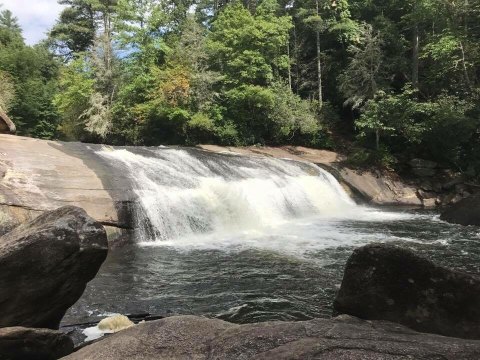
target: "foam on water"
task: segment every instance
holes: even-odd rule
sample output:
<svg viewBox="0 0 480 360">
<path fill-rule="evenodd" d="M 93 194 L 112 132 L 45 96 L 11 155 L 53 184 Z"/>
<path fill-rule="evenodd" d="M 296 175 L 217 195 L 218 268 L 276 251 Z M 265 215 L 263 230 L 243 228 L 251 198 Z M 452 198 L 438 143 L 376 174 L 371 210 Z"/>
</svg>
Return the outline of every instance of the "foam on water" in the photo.
<svg viewBox="0 0 480 360">
<path fill-rule="evenodd" d="M 365 243 L 372 240 L 368 235 L 348 230 L 348 221 L 379 221 L 406 220 L 415 215 L 380 211 L 356 205 L 333 176 L 326 171 L 312 164 L 282 159 L 216 154 L 209 154 L 201 151 L 165 148 L 155 148 L 141 154 L 126 150 L 100 151 L 100 155 L 116 165 L 130 178 L 138 201 L 135 209 L 137 236 L 140 244 L 148 246 L 167 246 L 182 249 L 227 249 L 260 248 L 291 253 L 303 253 L 329 247 Z"/>
</svg>

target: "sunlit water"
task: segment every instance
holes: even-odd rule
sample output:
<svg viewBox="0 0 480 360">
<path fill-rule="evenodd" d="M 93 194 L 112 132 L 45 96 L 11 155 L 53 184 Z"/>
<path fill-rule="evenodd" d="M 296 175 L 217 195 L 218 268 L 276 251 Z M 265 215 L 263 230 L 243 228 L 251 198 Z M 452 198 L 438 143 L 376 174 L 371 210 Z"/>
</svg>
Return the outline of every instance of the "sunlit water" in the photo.
<svg viewBox="0 0 480 360">
<path fill-rule="evenodd" d="M 64 324 L 91 321 L 111 313 L 189 314 L 204 315 L 240 323 L 271 320 L 297 320 L 332 316 L 332 302 L 341 282 L 345 262 L 356 247 L 376 241 L 387 242 L 411 248 L 440 264 L 471 273 L 479 273 L 480 237 L 478 228 L 457 226 L 441 222 L 436 214 L 417 210 L 376 209 L 355 205 L 331 175 L 311 165 L 271 159 L 249 159 L 159 149 L 142 155 L 123 150 L 101 154 L 130 176 L 139 200 L 136 214 L 137 230 L 134 244 L 112 250 L 97 277 L 90 283 L 81 299 L 65 316 Z"/>
</svg>

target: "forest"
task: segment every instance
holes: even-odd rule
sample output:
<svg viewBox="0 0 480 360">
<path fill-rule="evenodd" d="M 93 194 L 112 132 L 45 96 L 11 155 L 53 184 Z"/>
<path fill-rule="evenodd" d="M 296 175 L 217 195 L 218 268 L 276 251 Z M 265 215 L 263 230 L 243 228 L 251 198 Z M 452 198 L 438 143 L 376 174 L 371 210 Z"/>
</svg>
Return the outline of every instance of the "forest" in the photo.
<svg viewBox="0 0 480 360">
<path fill-rule="evenodd" d="M 206 143 L 225 145 L 279 145 L 290 144 L 339 150 L 349 153 L 353 164 L 373 164 L 394 168 L 415 157 L 431 160 L 474 176 L 480 173 L 480 0 L 107 0 L 59 0 L 65 7 L 45 40 L 34 46 L 26 46 L 17 18 L 7 8 L 0 8 L 0 106 L 16 124 L 19 135 L 41 138 L 123 145 L 195 144 Z"/>
</svg>

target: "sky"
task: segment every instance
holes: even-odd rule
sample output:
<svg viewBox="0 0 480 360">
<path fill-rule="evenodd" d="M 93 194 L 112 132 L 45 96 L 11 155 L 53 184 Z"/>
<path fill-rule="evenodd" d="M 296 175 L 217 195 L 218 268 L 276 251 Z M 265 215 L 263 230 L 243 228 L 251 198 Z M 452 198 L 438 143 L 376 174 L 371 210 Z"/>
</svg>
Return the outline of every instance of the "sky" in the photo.
<svg viewBox="0 0 480 360">
<path fill-rule="evenodd" d="M 27 44 L 32 45 L 37 43 L 46 37 L 46 33 L 54 24 L 63 6 L 58 4 L 57 5 L 57 0 L 0 0 L 1 10 L 9 9 L 18 20 L 23 30 L 23 36 Z"/>
</svg>

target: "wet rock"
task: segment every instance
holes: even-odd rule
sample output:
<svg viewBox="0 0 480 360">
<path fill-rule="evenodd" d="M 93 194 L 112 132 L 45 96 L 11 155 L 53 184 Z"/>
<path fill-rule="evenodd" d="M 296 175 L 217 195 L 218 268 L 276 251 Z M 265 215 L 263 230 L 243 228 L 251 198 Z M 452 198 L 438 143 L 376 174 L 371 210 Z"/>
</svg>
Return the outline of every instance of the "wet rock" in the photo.
<svg viewBox="0 0 480 360">
<path fill-rule="evenodd" d="M 96 274 L 107 255 L 108 247 L 105 231 L 102 225 L 92 219 L 80 208 L 69 206 L 47 212 L 17 228 L 0 238 L 0 327 L 19 326 L 58 329 L 59 324 L 67 309 L 79 299 L 88 283 Z"/>
<path fill-rule="evenodd" d="M 72 354 L 74 347 L 72 340 L 66 335 L 59 331 L 47 329 L 39 329 L 19 327 L 8 327 L 4 328 L 0 328 L 0 359 L 11 360 L 54 360 Z"/>
<path fill-rule="evenodd" d="M 365 200 L 370 203 L 380 205 L 398 205 L 421 206 L 422 202 L 417 194 L 417 190 L 414 186 L 407 184 L 393 172 L 376 172 L 350 169 L 341 165 L 330 164 L 327 166 L 323 166 L 335 176 L 342 184 L 346 184 L 359 198 Z"/>
<path fill-rule="evenodd" d="M 432 208 L 437 206 L 436 198 L 430 198 L 426 199 L 423 199 L 422 202 L 424 207 L 427 208 Z"/>
<path fill-rule="evenodd" d="M 448 208 L 441 214 L 440 218 L 445 221 L 458 224 L 465 225 L 480 225 L 480 193 L 477 193 L 461 200 L 456 203 Z"/>
<path fill-rule="evenodd" d="M 371 320 L 386 320 L 399 323 L 421 332 L 429 332 L 449 336 L 476 339 L 480 339 L 480 278 L 438 266 L 407 249 L 385 244 L 370 244 L 354 251 L 347 263 L 341 287 L 334 302 L 334 307 L 338 312 L 352 315 Z"/>
<path fill-rule="evenodd" d="M 457 185 L 462 184 L 465 180 L 463 176 L 461 175 L 454 176 L 456 175 L 452 175 L 450 176 L 454 177 L 447 181 L 442 184 L 442 189 L 446 190 L 450 190 L 455 188 Z"/>
<path fill-rule="evenodd" d="M 444 337 L 436 335 L 418 333 L 400 325 L 382 321 L 365 321 L 346 315 L 331 319 L 317 319 L 300 322 L 270 322 L 241 325 L 232 324 L 220 320 L 191 316 L 172 317 L 135 326 L 88 346 L 66 357 L 65 360 L 87 360 L 100 359 L 104 360 L 197 359 L 270 359 L 274 360 L 287 359 L 318 359 L 331 360 L 348 359 L 352 360 L 369 359 L 387 360 L 394 359 L 456 359 L 478 359 L 480 355 L 480 341 Z"/>
<path fill-rule="evenodd" d="M 432 191 L 426 191 L 422 189 L 419 189 L 417 192 L 418 196 L 422 199 L 431 199 L 436 198 L 438 194 Z"/>
<path fill-rule="evenodd" d="M 460 201 L 465 197 L 461 194 L 454 192 L 452 192 L 445 195 L 441 196 L 441 201 L 442 205 L 446 206 L 458 203 Z"/>
</svg>

